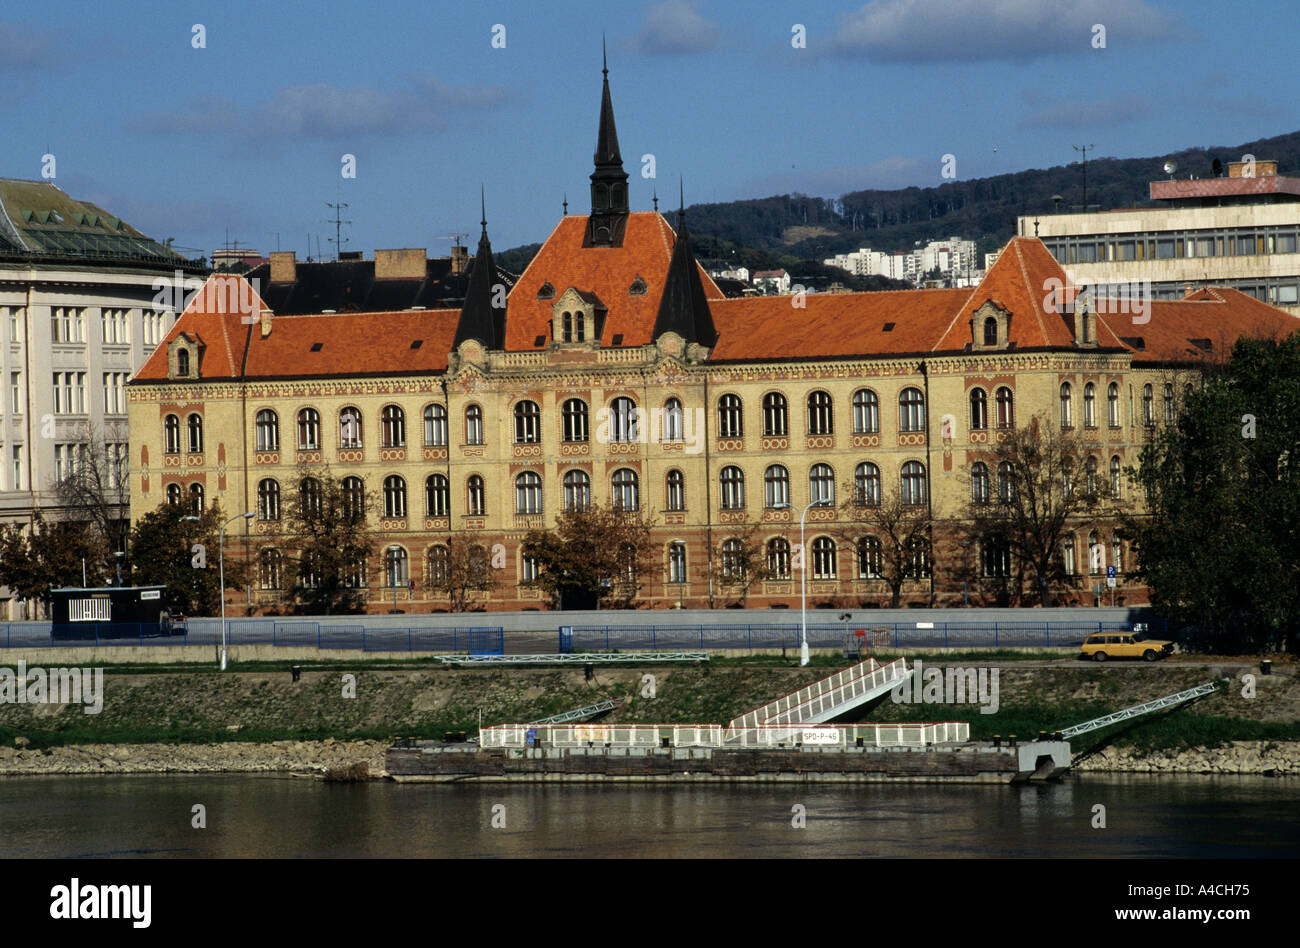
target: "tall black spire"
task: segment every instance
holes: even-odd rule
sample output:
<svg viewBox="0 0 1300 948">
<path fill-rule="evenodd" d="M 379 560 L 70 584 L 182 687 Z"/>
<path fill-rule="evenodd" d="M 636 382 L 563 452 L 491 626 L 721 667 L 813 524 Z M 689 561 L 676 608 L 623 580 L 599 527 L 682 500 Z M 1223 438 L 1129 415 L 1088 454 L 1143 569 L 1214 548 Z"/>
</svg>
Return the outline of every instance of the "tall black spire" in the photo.
<svg viewBox="0 0 1300 948">
<path fill-rule="evenodd" d="M 653 339 L 669 331 L 675 332 L 689 343 L 694 342 L 710 348 L 717 342 L 717 334 L 703 286 L 698 266 L 690 246 L 690 238 L 685 223 L 683 189 L 679 206 L 677 236 L 665 278 L 664 287 L 653 333 Z"/>
<path fill-rule="evenodd" d="M 486 227 L 485 198 L 481 187 L 481 237 L 471 266 L 466 295 L 453 341 L 453 349 L 468 339 L 477 339 L 489 349 L 500 349 L 504 346 L 505 324 L 504 286 L 498 280 Z"/>
<path fill-rule="evenodd" d="M 623 166 L 617 135 L 608 80 L 607 62 L 602 37 L 603 85 L 597 144 L 593 158 L 594 170 L 591 176 L 591 212 L 583 246 L 621 247 L 629 211 L 628 196 L 628 177 Z"/>
</svg>

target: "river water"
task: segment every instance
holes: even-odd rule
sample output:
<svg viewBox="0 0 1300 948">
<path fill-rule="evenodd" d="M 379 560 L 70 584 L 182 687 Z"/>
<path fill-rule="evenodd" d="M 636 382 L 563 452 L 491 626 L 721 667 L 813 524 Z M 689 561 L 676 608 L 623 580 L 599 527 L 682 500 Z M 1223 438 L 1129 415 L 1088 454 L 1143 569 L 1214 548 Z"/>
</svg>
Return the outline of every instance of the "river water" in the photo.
<svg viewBox="0 0 1300 948">
<path fill-rule="evenodd" d="M 0 858 L 64 857 L 641 857 L 645 858 L 728 857 L 1223 857 L 1294 856 L 1300 847 L 1300 780 L 1249 777 L 1153 776 L 1077 776 L 1063 783 L 1022 787 L 926 784 L 621 786 L 496 784 L 326 784 L 312 780 L 258 775 L 0 777 Z M 196 804 L 204 808 L 206 828 L 193 827 Z"/>
</svg>

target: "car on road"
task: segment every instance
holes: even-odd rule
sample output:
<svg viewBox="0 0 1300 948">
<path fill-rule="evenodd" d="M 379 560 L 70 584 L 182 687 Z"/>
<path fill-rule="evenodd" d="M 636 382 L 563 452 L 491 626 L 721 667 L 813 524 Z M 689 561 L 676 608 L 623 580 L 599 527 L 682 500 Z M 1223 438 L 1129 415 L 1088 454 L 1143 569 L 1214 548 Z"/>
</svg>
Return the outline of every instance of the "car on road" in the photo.
<svg viewBox="0 0 1300 948">
<path fill-rule="evenodd" d="M 1140 658 L 1150 663 L 1173 653 L 1174 642 L 1149 638 L 1142 632 L 1136 631 L 1129 633 L 1108 632 L 1104 633 L 1093 633 L 1086 638 L 1081 649 L 1080 659 L 1091 659 L 1099 662 L 1114 658 Z"/>
</svg>

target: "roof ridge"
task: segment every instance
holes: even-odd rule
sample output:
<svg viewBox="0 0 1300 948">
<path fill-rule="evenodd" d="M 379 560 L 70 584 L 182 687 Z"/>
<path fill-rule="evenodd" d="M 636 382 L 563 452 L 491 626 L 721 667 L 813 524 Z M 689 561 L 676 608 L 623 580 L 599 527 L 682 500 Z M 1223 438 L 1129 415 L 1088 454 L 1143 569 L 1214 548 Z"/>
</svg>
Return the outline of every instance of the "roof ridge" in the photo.
<svg viewBox="0 0 1300 948">
<path fill-rule="evenodd" d="M 1030 304 L 1038 322 L 1041 336 L 1044 345 L 1052 345 L 1052 341 L 1047 331 L 1040 300 L 1030 288 L 1030 281 L 1028 271 L 1028 266 L 1021 248 L 1021 241 L 1026 238 L 1015 237 L 1011 240 L 1015 244 L 1016 258 L 1020 266 L 1024 287 L 1030 298 Z"/>
</svg>

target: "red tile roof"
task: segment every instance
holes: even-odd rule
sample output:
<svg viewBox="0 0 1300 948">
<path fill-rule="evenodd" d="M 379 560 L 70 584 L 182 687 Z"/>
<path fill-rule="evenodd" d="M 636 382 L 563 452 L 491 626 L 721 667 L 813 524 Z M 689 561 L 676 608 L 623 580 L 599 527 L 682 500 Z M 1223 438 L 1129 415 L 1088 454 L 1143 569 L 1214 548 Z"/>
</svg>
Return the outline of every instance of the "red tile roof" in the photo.
<svg viewBox="0 0 1300 948">
<path fill-rule="evenodd" d="M 1150 195 L 1153 200 L 1173 200 L 1177 199 L 1282 194 L 1300 195 L 1300 178 L 1273 175 L 1247 178 L 1243 177 L 1213 178 L 1190 180 L 1150 181 Z"/>
<path fill-rule="evenodd" d="M 511 291 L 507 300 L 506 349 L 512 351 L 541 349 L 551 341 L 552 304 L 570 287 L 597 295 L 608 310 L 602 341 L 607 348 L 618 334 L 623 348 L 650 344 L 676 234 L 658 212 L 638 212 L 629 214 L 622 247 L 582 247 L 587 224 L 587 215 L 564 216 Z M 701 269 L 700 274 L 708 300 L 720 300 L 724 296 L 709 276 Z M 639 275 L 646 283 L 646 293 L 632 296 L 628 290 Z M 554 298 L 538 299 L 538 292 L 548 282 L 554 289 Z M 534 345 L 538 336 L 546 337 L 543 346 Z"/>
<path fill-rule="evenodd" d="M 454 309 L 282 316 L 271 316 L 271 334 L 262 339 L 259 317 L 265 305 L 240 276 L 214 275 L 190 303 L 162 342 L 133 378 L 139 381 L 167 381 L 167 344 L 183 332 L 197 337 L 205 346 L 199 368 L 201 380 L 257 378 L 433 373 L 445 372 L 459 311 Z M 209 288 L 230 290 L 226 295 L 209 292 Z M 237 305 L 227 306 L 224 301 L 237 301 Z M 419 348 L 412 348 L 413 341 L 420 340 Z M 311 351 L 318 342 L 322 348 Z"/>
<path fill-rule="evenodd" d="M 1133 353 L 1133 363 L 1216 361 L 1226 356 L 1238 337 L 1281 339 L 1300 329 L 1300 319 L 1237 290 L 1223 287 L 1209 287 L 1197 290 L 1180 300 L 1151 302 L 1148 321 L 1137 323 L 1133 314 L 1098 314 L 1098 322 L 1108 326 Z"/>
</svg>

